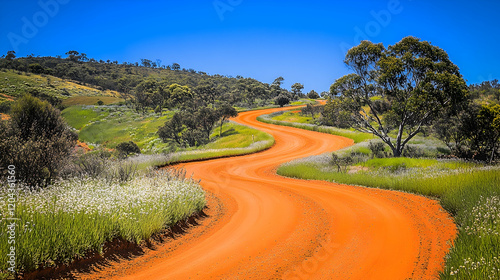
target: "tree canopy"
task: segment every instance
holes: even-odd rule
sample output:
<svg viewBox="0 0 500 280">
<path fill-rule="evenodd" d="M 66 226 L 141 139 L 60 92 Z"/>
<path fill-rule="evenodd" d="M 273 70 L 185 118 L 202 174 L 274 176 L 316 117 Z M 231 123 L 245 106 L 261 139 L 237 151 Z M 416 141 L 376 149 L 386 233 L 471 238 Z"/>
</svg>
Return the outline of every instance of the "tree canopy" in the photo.
<svg viewBox="0 0 500 280">
<path fill-rule="evenodd" d="M 344 107 L 351 115 L 351 125 L 361 131 L 371 133 L 382 139 L 392 149 L 394 157 L 399 157 L 407 143 L 427 125 L 430 125 L 441 110 L 456 107 L 465 101 L 468 93 L 466 84 L 461 75 L 457 66 L 451 62 L 446 52 L 440 48 L 432 45 L 428 42 L 410 36 L 391 46 L 386 49 L 382 44 L 375 44 L 365 40 L 348 51 L 344 62 L 354 73 L 345 76 L 335 81 L 330 90 L 332 95 L 340 95 Z M 393 139 L 389 134 L 394 128 L 397 136 Z"/>
</svg>

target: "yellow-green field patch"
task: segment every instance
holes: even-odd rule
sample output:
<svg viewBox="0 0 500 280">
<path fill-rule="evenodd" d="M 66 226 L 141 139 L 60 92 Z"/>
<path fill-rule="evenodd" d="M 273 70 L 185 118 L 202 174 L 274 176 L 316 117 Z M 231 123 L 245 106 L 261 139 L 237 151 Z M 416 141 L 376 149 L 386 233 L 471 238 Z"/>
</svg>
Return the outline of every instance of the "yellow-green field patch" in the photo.
<svg viewBox="0 0 500 280">
<path fill-rule="evenodd" d="M 83 105 L 97 105 L 97 104 L 99 100 L 103 102 L 103 105 L 107 105 L 119 103 L 124 101 L 124 99 L 116 97 L 106 96 L 75 96 L 67 99 L 62 102 L 62 104 L 66 106 Z"/>
</svg>

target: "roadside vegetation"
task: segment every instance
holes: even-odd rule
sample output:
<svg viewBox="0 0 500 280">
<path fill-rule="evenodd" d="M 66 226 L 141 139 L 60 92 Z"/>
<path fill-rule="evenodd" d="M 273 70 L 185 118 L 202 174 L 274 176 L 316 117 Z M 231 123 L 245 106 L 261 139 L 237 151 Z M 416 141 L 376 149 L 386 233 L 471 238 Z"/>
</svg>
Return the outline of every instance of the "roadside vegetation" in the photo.
<svg viewBox="0 0 500 280">
<path fill-rule="evenodd" d="M 163 170 L 137 176 L 123 182 L 105 176 L 93 178 L 87 175 L 56 182 L 49 187 L 42 189 L 34 189 L 23 185 L 18 192 L 16 210 L 14 215 L 19 221 L 16 228 L 16 268 L 18 272 L 28 273 L 37 269 L 57 266 L 70 263 L 74 260 L 84 258 L 96 253 L 102 254 L 105 243 L 117 240 L 138 243 L 149 238 L 167 228 L 202 210 L 205 205 L 205 194 L 197 182 L 185 177 L 183 173 L 172 170 Z M 0 238 L 1 272 L 7 272 L 9 247 L 8 234 L 3 230 Z M 8 216 L 7 205 L 1 205 L 2 216 Z M 4 218 L 0 223 L 5 229 L 10 222 Z M 2 187 L 2 196 L 6 195 L 7 188 Z"/>
</svg>

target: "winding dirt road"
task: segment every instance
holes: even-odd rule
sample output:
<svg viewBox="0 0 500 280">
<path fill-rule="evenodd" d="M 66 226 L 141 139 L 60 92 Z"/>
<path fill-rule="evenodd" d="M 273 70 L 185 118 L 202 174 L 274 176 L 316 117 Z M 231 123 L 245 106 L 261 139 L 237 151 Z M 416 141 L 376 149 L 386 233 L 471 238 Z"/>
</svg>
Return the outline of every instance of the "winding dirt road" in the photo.
<svg viewBox="0 0 500 280">
<path fill-rule="evenodd" d="M 456 233 L 453 222 L 436 201 L 419 196 L 398 192 L 342 185 L 317 181 L 309 181 L 284 178 L 274 174 L 278 165 L 291 160 L 335 150 L 351 145 L 353 141 L 341 137 L 262 123 L 255 120 L 258 115 L 270 113 L 281 109 L 266 110 L 242 113 L 234 120 L 272 134 L 277 142 L 270 150 L 251 155 L 186 164 L 187 173 L 194 173 L 194 177 L 202 180 L 202 186 L 210 193 L 207 213 L 208 217 L 201 220 L 199 225 L 176 237 L 171 241 L 134 259 L 119 261 L 104 268 L 98 272 L 79 276 L 92 279 L 331 279 L 435 279 L 442 268 L 445 256 Z"/>
</svg>

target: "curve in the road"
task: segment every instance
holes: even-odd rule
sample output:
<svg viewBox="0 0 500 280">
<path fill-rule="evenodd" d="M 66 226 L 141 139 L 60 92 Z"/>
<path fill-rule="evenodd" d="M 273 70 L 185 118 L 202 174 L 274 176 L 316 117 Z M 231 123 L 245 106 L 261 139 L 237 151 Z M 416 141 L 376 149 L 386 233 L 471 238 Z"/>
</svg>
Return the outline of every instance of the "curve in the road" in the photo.
<svg viewBox="0 0 500 280">
<path fill-rule="evenodd" d="M 442 268 L 445 256 L 456 233 L 455 225 L 449 216 L 439 205 L 437 201 L 407 193 L 342 185 L 318 181 L 297 180 L 278 176 L 274 172 L 280 164 L 294 159 L 324 153 L 352 145 L 352 140 L 331 135 L 256 122 L 257 115 L 272 113 L 280 108 L 242 113 L 234 121 L 252 126 L 273 135 L 277 143 L 270 149 L 253 155 L 185 164 L 188 173 L 193 173 L 195 178 L 202 179 L 202 185 L 209 193 L 209 217 L 183 235 L 177 237 L 171 242 L 136 259 L 119 262 L 97 273 L 82 276 L 81 278 L 158 279 L 435 279 Z"/>
</svg>

